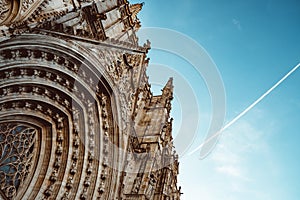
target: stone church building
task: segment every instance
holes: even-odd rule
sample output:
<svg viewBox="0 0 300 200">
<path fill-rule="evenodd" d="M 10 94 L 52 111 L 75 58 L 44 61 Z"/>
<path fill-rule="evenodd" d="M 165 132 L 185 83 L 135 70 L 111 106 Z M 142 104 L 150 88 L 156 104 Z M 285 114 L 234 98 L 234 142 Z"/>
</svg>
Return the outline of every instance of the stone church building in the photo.
<svg viewBox="0 0 300 200">
<path fill-rule="evenodd" d="M 177 185 L 178 165 L 178 158 L 172 142 L 172 121 L 170 117 L 171 101 L 173 97 L 173 89 L 172 78 L 168 81 L 158 97 L 152 94 L 146 71 L 149 60 L 147 53 L 150 48 L 150 41 L 140 46 L 136 34 L 141 25 L 137 15 L 144 4 L 131 4 L 126 0 L 0 0 L 0 199 L 53 199 L 66 200 L 70 199 L 94 200 L 179 200 L 181 192 Z"/>
</svg>

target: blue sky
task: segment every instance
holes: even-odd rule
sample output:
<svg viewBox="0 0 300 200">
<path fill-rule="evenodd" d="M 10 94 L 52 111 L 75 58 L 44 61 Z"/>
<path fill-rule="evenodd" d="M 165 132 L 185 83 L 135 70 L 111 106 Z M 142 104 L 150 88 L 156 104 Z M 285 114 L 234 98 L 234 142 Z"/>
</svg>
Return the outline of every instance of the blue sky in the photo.
<svg viewBox="0 0 300 200">
<path fill-rule="evenodd" d="M 143 27 L 155 27 L 166 28 L 178 31 L 197 41 L 208 53 L 218 68 L 224 84 L 226 95 L 226 114 L 225 123 L 231 120 L 259 97 L 290 70 L 300 62 L 300 2 L 296 0 L 251 0 L 247 1 L 237 0 L 198 0 L 172 1 L 146 0 L 145 5 L 139 16 Z M 184 200 L 204 199 L 209 200 L 269 200 L 298 200 L 300 195 L 300 135 L 300 69 L 294 73 L 268 96 L 248 113 L 224 132 L 212 153 L 203 160 L 199 160 L 199 152 L 191 155 L 182 155 L 180 161 L 180 170 L 179 183 L 182 187 Z M 185 127 L 182 131 L 190 132 L 188 128 L 197 123 L 196 139 L 192 141 L 191 151 L 204 140 L 209 126 L 211 110 L 210 95 L 201 76 L 197 75 L 191 65 L 179 56 L 158 50 L 151 50 L 149 54 L 151 61 L 148 71 L 154 92 L 158 93 L 163 84 L 168 80 L 168 76 L 174 76 L 175 96 L 173 112 L 174 122 L 174 134 L 176 135 L 181 126 Z M 183 106 L 188 101 L 183 97 L 185 90 L 183 86 L 192 90 L 198 103 L 191 102 L 188 106 Z M 189 124 L 181 124 L 188 121 L 182 118 L 183 109 L 188 109 L 189 115 L 184 117 L 188 119 Z"/>
</svg>

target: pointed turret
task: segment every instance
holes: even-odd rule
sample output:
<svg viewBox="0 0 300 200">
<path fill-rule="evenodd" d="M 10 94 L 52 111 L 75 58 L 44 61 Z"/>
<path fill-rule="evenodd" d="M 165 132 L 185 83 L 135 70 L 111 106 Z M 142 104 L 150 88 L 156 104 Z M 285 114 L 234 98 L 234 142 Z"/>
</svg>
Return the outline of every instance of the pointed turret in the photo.
<svg viewBox="0 0 300 200">
<path fill-rule="evenodd" d="M 137 16 L 140 11 L 141 11 L 144 4 L 145 3 L 136 3 L 138 4 L 134 4 L 130 5 L 130 8 L 129 9 L 131 13 L 132 22 L 133 22 L 135 30 L 138 30 L 141 26 L 140 20 L 139 20 Z"/>
<path fill-rule="evenodd" d="M 173 82 L 173 78 L 171 77 L 168 81 L 164 88 L 162 90 L 162 98 L 170 100 L 174 99 L 173 98 L 173 89 L 174 87 Z"/>
<path fill-rule="evenodd" d="M 173 82 L 173 78 L 170 78 L 165 86 L 162 90 L 161 100 L 160 100 L 163 105 L 167 110 L 167 115 L 168 117 L 167 116 L 168 119 L 170 115 L 171 105 L 171 101 L 173 98 L 173 87 L 174 89 Z"/>
<path fill-rule="evenodd" d="M 139 3 L 130 5 L 130 8 L 131 16 L 133 20 L 134 21 L 135 21 L 139 18 L 137 18 L 138 13 L 142 10 L 142 8 L 145 3 L 143 2 L 144 3 Z"/>
</svg>

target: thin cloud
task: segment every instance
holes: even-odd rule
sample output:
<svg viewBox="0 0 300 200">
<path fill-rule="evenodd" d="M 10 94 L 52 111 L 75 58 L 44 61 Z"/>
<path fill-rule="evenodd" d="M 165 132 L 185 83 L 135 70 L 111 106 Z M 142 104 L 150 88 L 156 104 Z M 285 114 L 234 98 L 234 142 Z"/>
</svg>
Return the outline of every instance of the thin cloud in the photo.
<svg viewBox="0 0 300 200">
<path fill-rule="evenodd" d="M 216 150 L 213 154 L 211 158 L 214 163 L 215 171 L 219 173 L 229 177 L 233 183 L 240 182 L 240 183 L 252 181 L 251 174 L 251 168 L 247 165 L 247 161 L 245 158 L 249 153 L 258 151 L 263 153 L 267 147 L 265 142 L 266 141 L 262 140 L 264 134 L 259 130 L 256 129 L 249 121 L 241 120 L 236 124 L 229 129 L 225 131 L 218 145 Z M 261 113 L 255 110 L 252 111 L 255 112 L 258 119 Z"/>
<path fill-rule="evenodd" d="M 241 170 L 237 167 L 236 166 L 224 165 L 225 166 L 217 167 L 216 170 L 217 171 L 221 173 L 223 173 L 230 176 L 237 177 L 242 177 L 242 173 Z"/>
<path fill-rule="evenodd" d="M 242 29 L 242 27 L 240 21 L 234 18 L 235 19 L 232 19 L 233 26 L 234 24 L 240 32 Z"/>
</svg>

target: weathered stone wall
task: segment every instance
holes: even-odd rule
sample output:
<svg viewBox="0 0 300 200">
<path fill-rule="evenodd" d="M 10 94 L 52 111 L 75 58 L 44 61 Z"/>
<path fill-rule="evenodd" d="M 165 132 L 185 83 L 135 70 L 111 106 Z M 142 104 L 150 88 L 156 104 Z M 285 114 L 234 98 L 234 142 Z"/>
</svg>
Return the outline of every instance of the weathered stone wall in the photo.
<svg viewBox="0 0 300 200">
<path fill-rule="evenodd" d="M 172 80 L 168 82 L 160 96 L 152 96 L 146 70 L 149 60 L 146 55 L 150 47 L 149 41 L 143 46 L 139 46 L 135 33 L 141 25 L 137 16 L 143 4 L 130 5 L 127 0 L 53 0 L 30 1 L 20 0 L 8 1 L 2 0 L 0 7 L 0 152 L 1 157 L 0 170 L 0 198 L 7 199 L 157 199 L 180 199 L 180 192 L 177 188 L 178 160 L 172 141 L 172 123 L 170 112 L 173 89 Z"/>
</svg>

